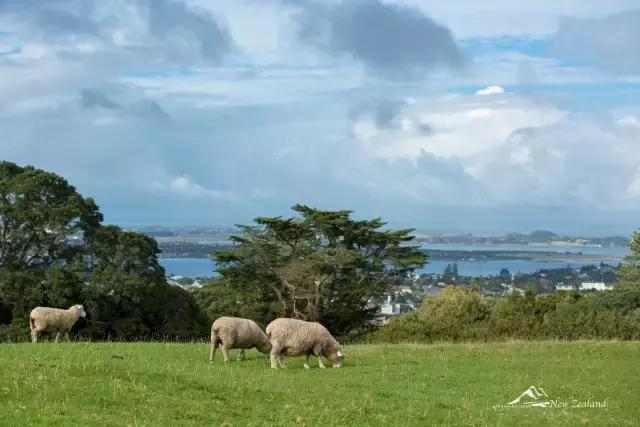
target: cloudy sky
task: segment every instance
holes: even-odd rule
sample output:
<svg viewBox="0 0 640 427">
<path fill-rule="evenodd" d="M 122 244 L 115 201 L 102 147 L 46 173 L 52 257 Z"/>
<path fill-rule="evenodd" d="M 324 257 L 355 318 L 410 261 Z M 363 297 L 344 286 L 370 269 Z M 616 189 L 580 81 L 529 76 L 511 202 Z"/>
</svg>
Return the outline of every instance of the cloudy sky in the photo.
<svg viewBox="0 0 640 427">
<path fill-rule="evenodd" d="M 263 215 L 286 214 L 289 206 L 299 202 L 323 208 L 352 208 L 361 217 L 381 216 L 395 226 L 411 226 L 427 231 L 490 233 L 544 229 L 588 235 L 627 233 L 640 226 L 640 10 L 637 0 L 581 0 L 521 2 L 507 1 L 343 0 L 0 0 L 0 158 L 57 172 L 99 203 L 107 222 L 123 224 L 232 224 Z"/>
</svg>

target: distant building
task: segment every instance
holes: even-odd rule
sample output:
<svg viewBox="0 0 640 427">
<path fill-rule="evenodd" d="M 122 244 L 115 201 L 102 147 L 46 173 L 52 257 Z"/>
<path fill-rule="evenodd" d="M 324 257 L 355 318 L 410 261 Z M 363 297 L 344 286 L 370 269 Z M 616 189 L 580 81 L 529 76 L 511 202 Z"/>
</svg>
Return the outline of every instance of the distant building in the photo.
<svg viewBox="0 0 640 427">
<path fill-rule="evenodd" d="M 574 287 L 573 285 L 569 285 L 559 284 L 557 285 L 556 286 L 556 290 L 559 291 L 570 291 L 574 289 Z"/>
<path fill-rule="evenodd" d="M 605 283 L 601 282 L 582 282 L 580 286 L 580 290 L 590 290 L 603 291 L 609 289 L 610 289 L 614 286 L 607 286 Z"/>
<path fill-rule="evenodd" d="M 392 302 L 392 296 L 388 294 L 387 302 L 379 306 L 379 313 L 378 317 L 377 322 L 382 325 L 386 324 L 392 318 L 406 313 L 414 309 L 415 305 L 411 303 L 400 303 Z"/>
</svg>

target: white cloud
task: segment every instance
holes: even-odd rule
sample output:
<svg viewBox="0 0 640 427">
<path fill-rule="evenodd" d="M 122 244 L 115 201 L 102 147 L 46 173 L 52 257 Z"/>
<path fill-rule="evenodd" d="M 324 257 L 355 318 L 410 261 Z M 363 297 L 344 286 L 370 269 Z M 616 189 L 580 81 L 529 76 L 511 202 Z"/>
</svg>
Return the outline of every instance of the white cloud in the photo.
<svg viewBox="0 0 640 427">
<path fill-rule="evenodd" d="M 511 133 L 520 128 L 544 126 L 555 123 L 568 113 L 549 105 L 536 103 L 523 98 L 505 95 L 491 97 L 455 96 L 432 97 L 417 99 L 416 103 L 407 107 L 398 119 L 401 124 L 406 119 L 419 123 L 427 123 L 433 131 L 425 135 L 412 130 L 394 129 L 381 133 L 363 132 L 362 128 L 367 129 L 362 122 L 358 122 L 353 126 L 361 131 L 353 133 L 360 136 L 363 147 L 374 157 L 393 159 L 414 159 L 420 156 L 423 151 L 439 157 L 469 159 L 478 157 L 491 150 L 504 144 Z"/>
<path fill-rule="evenodd" d="M 636 128 L 640 128 L 640 120 L 636 117 L 632 115 L 628 115 L 624 117 L 623 117 L 618 120 L 617 121 L 618 125 L 625 127 L 626 126 Z"/>
<path fill-rule="evenodd" d="M 491 98 L 481 101 L 472 96 L 447 97 L 437 101 L 430 99 L 419 99 L 400 113 L 399 122 L 416 116 L 433 127 L 433 133 L 422 137 L 404 126 L 378 133 L 359 132 L 361 151 L 371 158 L 381 160 L 390 165 L 402 162 L 408 170 L 417 167 L 428 155 L 429 165 L 408 176 L 396 170 L 396 180 L 385 174 L 378 182 L 375 177 L 368 177 L 380 188 L 393 185 L 397 188 L 420 188 L 413 197 L 427 203 L 436 197 L 439 202 L 447 200 L 448 189 L 458 194 L 467 194 L 459 187 L 462 183 L 474 191 L 458 201 L 463 204 L 503 205 L 531 203 L 545 205 L 633 208 L 640 200 L 640 180 L 636 171 L 640 168 L 640 130 L 629 116 L 617 121 L 604 116 L 575 114 L 547 104 L 536 103 L 512 95 L 498 94 L 499 99 Z M 448 166 L 445 178 L 432 180 L 442 174 L 444 164 Z M 419 183 L 428 178 L 436 187 Z"/>
<path fill-rule="evenodd" d="M 209 189 L 204 187 L 198 183 L 189 175 L 178 175 L 164 182 L 155 181 L 152 185 L 156 190 L 166 191 L 187 198 L 200 198 L 216 200 L 232 200 L 236 197 L 233 192 L 229 190 L 225 190 Z"/>
<path fill-rule="evenodd" d="M 505 93 L 505 89 L 500 86 L 495 85 L 491 85 L 483 89 L 481 89 L 475 92 L 475 95 L 486 95 L 501 94 Z"/>
</svg>

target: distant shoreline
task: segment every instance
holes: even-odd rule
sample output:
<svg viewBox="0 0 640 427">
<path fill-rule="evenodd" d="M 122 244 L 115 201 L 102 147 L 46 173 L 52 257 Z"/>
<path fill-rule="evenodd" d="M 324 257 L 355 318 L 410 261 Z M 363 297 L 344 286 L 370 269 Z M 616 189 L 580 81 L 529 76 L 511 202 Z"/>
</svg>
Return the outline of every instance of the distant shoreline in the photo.
<svg viewBox="0 0 640 427">
<path fill-rule="evenodd" d="M 543 262 L 590 263 L 588 262 L 598 263 L 602 262 L 607 263 L 617 263 L 621 261 L 623 257 L 606 254 L 591 254 L 564 252 L 542 251 L 503 250 L 490 250 L 424 249 L 428 254 L 430 260 L 437 261 L 522 261 Z M 213 259 L 210 252 L 217 251 L 223 251 L 231 249 L 231 246 L 220 246 L 198 245 L 200 250 L 196 250 L 193 248 L 183 251 L 162 251 L 159 258 L 180 258 Z"/>
</svg>

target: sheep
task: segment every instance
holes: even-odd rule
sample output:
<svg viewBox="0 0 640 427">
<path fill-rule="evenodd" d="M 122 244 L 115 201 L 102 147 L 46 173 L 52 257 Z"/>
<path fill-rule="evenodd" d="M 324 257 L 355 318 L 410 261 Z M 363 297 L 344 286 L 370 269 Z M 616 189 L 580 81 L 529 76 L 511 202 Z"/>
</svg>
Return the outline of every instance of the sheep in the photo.
<svg viewBox="0 0 640 427">
<path fill-rule="evenodd" d="M 305 355 L 304 369 L 309 369 L 309 358 L 312 354 L 317 357 L 320 368 L 325 368 L 321 358 L 324 357 L 329 360 L 334 368 L 341 368 L 344 356 L 341 351 L 341 346 L 324 326 L 319 323 L 287 318 L 278 318 L 271 322 L 265 330 L 272 346 L 270 355 L 271 363 L 271 368 L 277 369 L 276 361 L 284 369 L 284 355 L 293 356 Z"/>
<path fill-rule="evenodd" d="M 67 340 L 69 340 L 69 331 L 80 317 L 86 317 L 86 311 L 82 305 L 75 305 L 66 310 L 47 307 L 37 307 L 32 310 L 30 314 L 30 326 L 32 341 L 33 343 L 37 342 L 39 332 L 56 332 L 55 342 L 58 342 L 61 333 L 65 333 Z"/>
<path fill-rule="evenodd" d="M 245 349 L 255 348 L 264 354 L 268 354 L 271 348 L 268 337 L 256 323 L 251 320 L 247 319 L 232 317 L 220 317 L 213 322 L 211 330 L 210 363 L 214 364 L 214 357 L 217 347 L 221 342 L 224 361 L 228 363 L 229 359 L 228 349 L 241 349 L 237 360 L 243 360 L 245 355 Z"/>
</svg>

